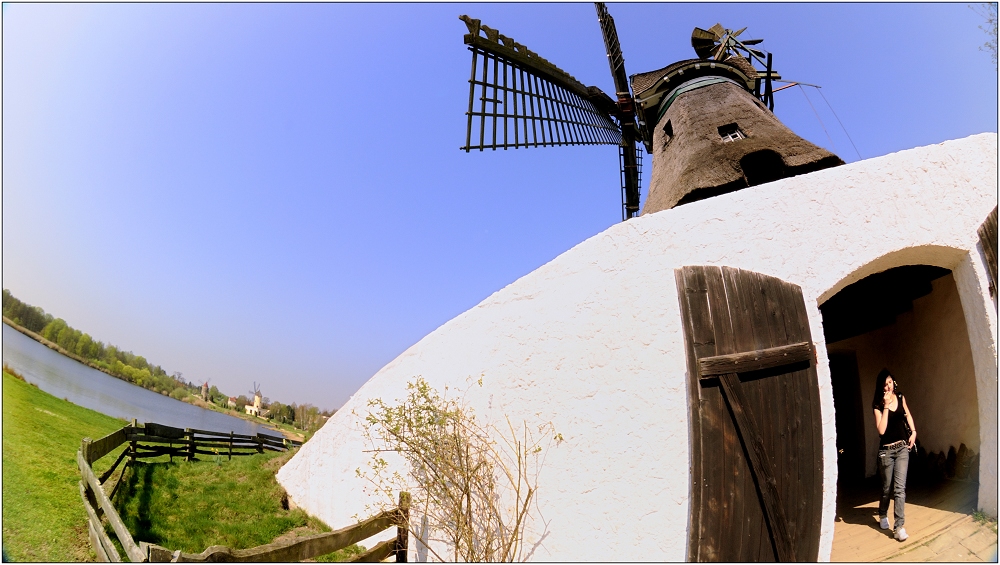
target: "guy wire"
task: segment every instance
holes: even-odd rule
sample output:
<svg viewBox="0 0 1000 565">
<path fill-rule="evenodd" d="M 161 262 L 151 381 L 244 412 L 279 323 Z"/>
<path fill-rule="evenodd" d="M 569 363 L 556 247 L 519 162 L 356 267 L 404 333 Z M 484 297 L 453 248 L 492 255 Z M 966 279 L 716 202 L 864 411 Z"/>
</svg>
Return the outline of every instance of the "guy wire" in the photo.
<svg viewBox="0 0 1000 565">
<path fill-rule="evenodd" d="M 842 123 L 839 119 L 839 117 L 834 110 L 823 94 L 821 89 L 817 89 L 832 112 L 844 131 L 859 157 L 859 161 L 863 159 L 860 154 L 860 153 L 846 129 Z"/>
<path fill-rule="evenodd" d="M 831 143 L 832 148 L 835 154 L 837 152 L 836 147 L 823 122 L 815 108 L 812 104 L 805 91 L 800 83 L 799 87 L 813 111 L 817 118 L 828 139 Z"/>
</svg>

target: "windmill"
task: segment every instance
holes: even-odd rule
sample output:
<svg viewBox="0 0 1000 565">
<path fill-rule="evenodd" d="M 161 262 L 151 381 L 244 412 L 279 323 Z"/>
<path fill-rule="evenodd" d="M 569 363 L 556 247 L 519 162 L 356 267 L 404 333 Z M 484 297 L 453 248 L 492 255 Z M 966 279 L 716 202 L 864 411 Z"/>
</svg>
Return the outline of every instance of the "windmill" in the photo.
<svg viewBox="0 0 1000 565">
<path fill-rule="evenodd" d="M 606 144 L 618 146 L 623 221 L 639 214 L 642 150 L 653 155 L 653 169 L 644 214 L 782 178 L 844 163 L 837 156 L 795 135 L 773 115 L 773 82 L 781 78 L 772 68 L 772 55 L 754 47 L 762 39 L 739 39 L 746 27 L 735 32 L 718 24 L 707 30 L 695 28 L 691 40 L 699 59 L 679 61 L 655 71 L 627 76 L 614 20 L 603 3 L 595 3 L 615 90 L 614 99 L 595 86 L 585 86 L 569 74 L 521 44 L 468 16 L 459 16 L 469 29 L 463 40 L 472 54 L 466 136 L 462 150 Z M 668 111 L 681 114 L 684 118 L 672 121 Z M 752 63 L 756 61 L 764 68 L 758 71 Z"/>
<path fill-rule="evenodd" d="M 463 38 L 473 55 L 469 99 L 466 142 L 462 150 L 550 146 L 607 144 L 619 146 L 623 221 L 638 214 L 642 152 L 635 142 L 642 141 L 642 131 L 637 127 L 635 107 L 624 66 L 624 62 L 613 19 L 603 3 L 595 3 L 615 86 L 614 100 L 596 86 L 586 86 L 564 71 L 512 39 L 468 16 L 460 16 L 470 31 Z"/>
<path fill-rule="evenodd" d="M 262 405 L 262 396 L 260 390 L 260 386 L 254 380 L 253 385 L 253 390 L 249 392 L 253 395 L 252 407 L 248 406 L 246 407 L 247 413 L 255 416 L 259 415 Z"/>
</svg>

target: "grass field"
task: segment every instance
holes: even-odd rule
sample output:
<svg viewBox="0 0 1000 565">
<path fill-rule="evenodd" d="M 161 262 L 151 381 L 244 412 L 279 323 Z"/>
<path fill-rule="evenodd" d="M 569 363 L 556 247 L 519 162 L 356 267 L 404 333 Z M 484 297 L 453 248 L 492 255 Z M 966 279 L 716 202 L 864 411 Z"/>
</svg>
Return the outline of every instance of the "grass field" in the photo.
<svg viewBox="0 0 1000 565">
<path fill-rule="evenodd" d="M 2 486 L 3 546 L 10 558 L 16 561 L 94 561 L 96 556 L 90 548 L 84 511 L 77 486 L 80 476 L 76 463 L 76 453 L 83 437 L 99 438 L 123 426 L 125 422 L 78 406 L 50 395 L 3 370 Z"/>
<path fill-rule="evenodd" d="M 275 472 L 292 453 L 270 453 L 228 459 L 224 456 L 195 462 L 151 460 L 128 471 L 115 497 L 115 504 L 136 541 L 145 541 L 197 554 L 213 544 L 241 549 L 330 530 L 325 524 L 283 504 L 283 491 L 275 479 Z M 3 546 L 7 557 L 14 561 L 96 561 L 87 533 L 86 516 L 77 487 L 80 475 L 75 458 L 83 437 L 99 438 L 122 427 L 126 423 L 49 395 L 5 370 L 3 374 Z M 359 545 L 318 559 L 324 561 L 339 561 L 364 551 Z M 93 464 L 98 475 L 112 463 L 123 446 Z"/>
<path fill-rule="evenodd" d="M 176 459 L 171 463 L 164 460 L 153 462 L 140 462 L 126 473 L 125 481 L 115 499 L 121 517 L 137 541 L 145 541 L 175 550 L 198 553 L 211 545 L 225 545 L 234 549 L 244 549 L 269 543 L 277 537 L 291 531 L 315 533 L 330 530 L 323 523 L 309 518 L 302 510 L 289 510 L 282 505 L 283 491 L 276 482 L 274 473 L 289 453 L 269 453 L 235 458 L 230 461 L 223 454 L 218 462 L 212 460 L 191 462 Z"/>
</svg>

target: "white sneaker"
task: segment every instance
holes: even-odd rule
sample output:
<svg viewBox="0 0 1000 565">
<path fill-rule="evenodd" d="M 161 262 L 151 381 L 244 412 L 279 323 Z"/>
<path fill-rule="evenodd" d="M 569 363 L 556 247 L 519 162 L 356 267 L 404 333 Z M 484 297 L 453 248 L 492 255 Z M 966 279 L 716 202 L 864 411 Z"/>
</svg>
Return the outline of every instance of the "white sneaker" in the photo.
<svg viewBox="0 0 1000 565">
<path fill-rule="evenodd" d="M 880 523 L 880 528 L 884 530 L 886 530 L 890 528 L 890 526 L 887 517 L 882 517 Z"/>
<path fill-rule="evenodd" d="M 902 527 L 897 528 L 895 532 L 895 538 L 899 541 L 905 541 L 908 537 L 904 527 L 900 526 Z"/>
</svg>

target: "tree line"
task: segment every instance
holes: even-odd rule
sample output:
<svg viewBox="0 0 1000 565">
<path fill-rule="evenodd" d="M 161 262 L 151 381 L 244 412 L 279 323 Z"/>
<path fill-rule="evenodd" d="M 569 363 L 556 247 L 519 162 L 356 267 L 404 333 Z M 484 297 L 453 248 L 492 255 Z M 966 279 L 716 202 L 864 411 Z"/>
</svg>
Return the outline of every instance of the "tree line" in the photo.
<svg viewBox="0 0 1000 565">
<path fill-rule="evenodd" d="M 88 334 L 71 327 L 62 318 L 55 318 L 39 307 L 27 304 L 14 297 L 8 289 L 3 289 L 2 306 L 3 316 L 15 324 L 33 332 L 108 374 L 150 390 L 182 400 L 189 396 L 202 397 L 202 385 L 186 381 L 180 371 L 169 374 L 160 365 L 151 364 L 143 357 L 95 339 Z M 262 408 L 266 409 L 267 419 L 289 424 L 307 431 L 316 431 L 334 411 L 322 410 L 310 404 L 285 404 L 262 397 Z M 229 405 L 230 396 L 223 393 L 213 384 L 205 400 L 223 408 L 234 408 Z M 235 396 L 235 411 L 242 412 L 245 406 L 254 402 L 245 395 Z"/>
</svg>

